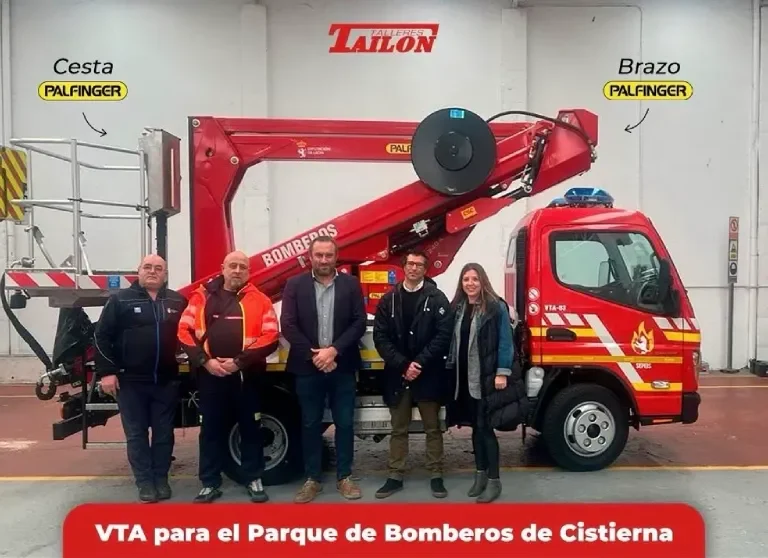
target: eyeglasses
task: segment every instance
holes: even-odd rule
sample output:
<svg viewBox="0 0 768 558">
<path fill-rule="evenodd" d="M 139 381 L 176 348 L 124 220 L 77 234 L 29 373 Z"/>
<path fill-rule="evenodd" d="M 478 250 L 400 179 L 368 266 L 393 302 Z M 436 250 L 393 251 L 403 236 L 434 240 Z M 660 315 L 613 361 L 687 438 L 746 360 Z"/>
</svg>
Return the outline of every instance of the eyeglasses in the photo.
<svg viewBox="0 0 768 558">
<path fill-rule="evenodd" d="M 406 267 L 424 268 L 425 264 L 421 262 L 406 261 L 405 266 Z"/>
</svg>

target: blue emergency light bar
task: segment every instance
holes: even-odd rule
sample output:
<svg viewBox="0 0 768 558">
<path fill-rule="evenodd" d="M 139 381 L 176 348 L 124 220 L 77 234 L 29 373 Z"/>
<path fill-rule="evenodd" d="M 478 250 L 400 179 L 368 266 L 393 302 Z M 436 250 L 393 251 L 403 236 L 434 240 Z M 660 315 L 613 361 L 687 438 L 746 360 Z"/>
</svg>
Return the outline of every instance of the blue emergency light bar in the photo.
<svg viewBox="0 0 768 558">
<path fill-rule="evenodd" d="M 602 207 L 613 208 L 614 198 L 604 190 L 600 188 L 580 187 L 575 187 L 568 190 L 562 198 L 555 198 L 548 207 Z"/>
</svg>

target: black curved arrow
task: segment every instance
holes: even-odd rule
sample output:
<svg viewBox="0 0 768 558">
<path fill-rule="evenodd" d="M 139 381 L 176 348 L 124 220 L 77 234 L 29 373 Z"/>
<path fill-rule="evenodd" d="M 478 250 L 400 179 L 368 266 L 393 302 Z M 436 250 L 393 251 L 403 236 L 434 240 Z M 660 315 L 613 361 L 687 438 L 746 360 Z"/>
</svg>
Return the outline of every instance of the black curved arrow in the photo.
<svg viewBox="0 0 768 558">
<path fill-rule="evenodd" d="M 89 126 L 93 130 L 98 133 L 99 133 L 100 137 L 107 135 L 107 131 L 102 128 L 101 130 L 95 128 L 88 120 L 84 112 L 82 114 L 86 122 Z"/>
<path fill-rule="evenodd" d="M 625 132 L 630 133 L 632 132 L 630 131 L 640 126 L 645 119 L 649 111 L 649 108 L 647 108 L 643 116 L 638 123 L 633 126 L 627 125 L 624 129 Z"/>
</svg>

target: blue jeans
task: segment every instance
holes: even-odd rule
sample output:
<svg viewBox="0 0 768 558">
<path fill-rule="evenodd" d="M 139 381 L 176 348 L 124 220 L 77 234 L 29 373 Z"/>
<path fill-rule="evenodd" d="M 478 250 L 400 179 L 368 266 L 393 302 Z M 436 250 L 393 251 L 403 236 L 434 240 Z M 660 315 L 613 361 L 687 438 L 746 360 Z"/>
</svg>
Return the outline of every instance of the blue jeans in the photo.
<svg viewBox="0 0 768 558">
<path fill-rule="evenodd" d="M 327 399 L 335 428 L 335 442 L 337 457 L 337 481 L 351 476 L 354 450 L 354 433 L 353 426 L 356 392 L 356 378 L 354 372 L 337 368 L 332 372 L 296 376 L 296 390 L 302 410 L 302 439 L 306 477 L 318 481 L 322 481 L 322 453 L 323 449 L 322 430 L 322 421 Z"/>
<path fill-rule="evenodd" d="M 156 481 L 167 480 L 170 470 L 175 439 L 174 432 L 174 421 L 179 398 L 179 382 L 161 384 L 120 381 L 117 399 L 121 419 L 127 443 L 127 457 L 138 486 L 149 485 Z M 150 441 L 149 432 L 150 428 L 152 432 Z"/>
</svg>

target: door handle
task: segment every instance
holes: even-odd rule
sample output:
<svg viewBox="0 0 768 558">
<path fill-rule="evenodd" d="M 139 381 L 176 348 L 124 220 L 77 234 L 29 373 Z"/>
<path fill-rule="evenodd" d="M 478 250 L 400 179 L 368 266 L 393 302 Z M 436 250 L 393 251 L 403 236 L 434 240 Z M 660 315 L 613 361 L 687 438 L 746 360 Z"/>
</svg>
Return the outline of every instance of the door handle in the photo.
<svg viewBox="0 0 768 558">
<path fill-rule="evenodd" d="M 551 327 L 547 329 L 546 338 L 549 341 L 575 341 L 577 337 L 576 333 L 570 329 L 559 327 Z"/>
</svg>

